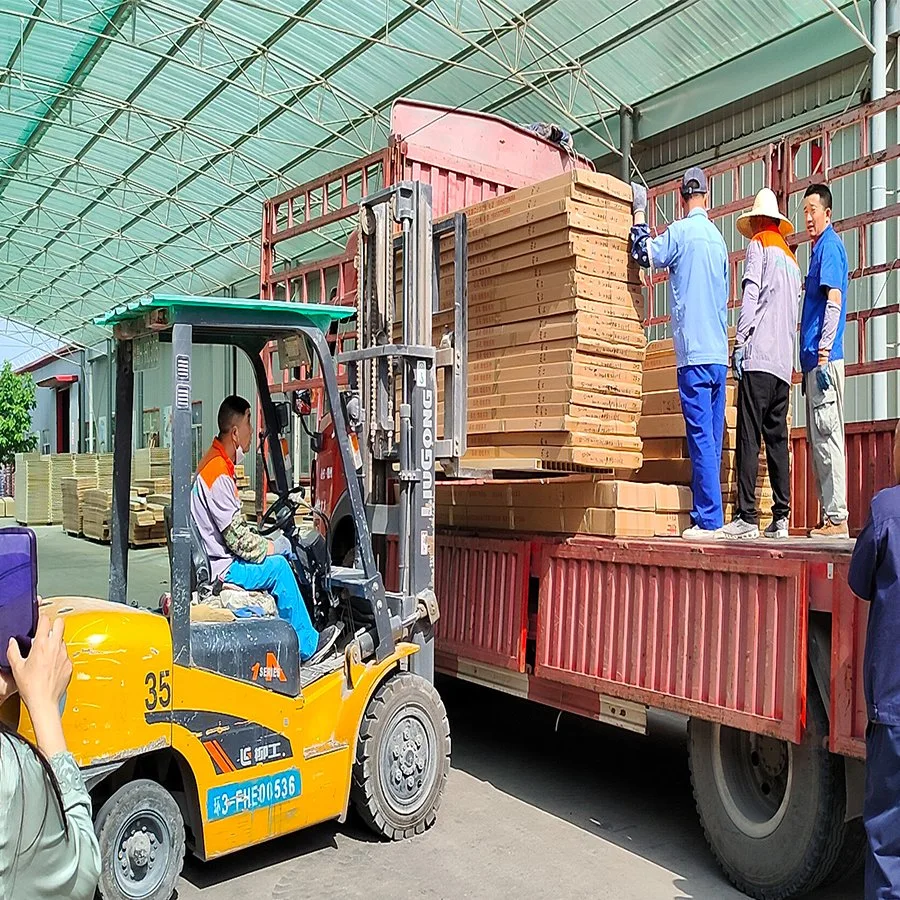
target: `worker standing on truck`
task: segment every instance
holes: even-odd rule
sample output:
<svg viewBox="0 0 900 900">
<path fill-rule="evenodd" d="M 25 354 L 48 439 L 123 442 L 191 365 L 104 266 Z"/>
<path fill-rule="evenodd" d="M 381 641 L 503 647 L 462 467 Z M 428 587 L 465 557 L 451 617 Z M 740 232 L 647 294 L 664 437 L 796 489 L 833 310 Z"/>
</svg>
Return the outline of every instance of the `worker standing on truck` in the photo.
<svg viewBox="0 0 900 900">
<path fill-rule="evenodd" d="M 752 209 L 737 219 L 737 230 L 751 240 L 746 251 L 741 309 L 732 357 L 733 374 L 738 384 L 737 444 L 736 448 L 737 506 L 735 519 L 722 529 L 723 536 L 734 541 L 759 538 L 756 492 L 761 436 L 765 439 L 768 469 L 773 491 L 773 522 L 765 531 L 766 538 L 787 539 L 790 510 L 790 470 L 787 420 L 793 371 L 794 345 L 799 309 L 801 274 L 795 256 L 784 239 L 793 232 L 793 224 L 780 213 L 774 192 L 764 187 L 757 195 Z"/>
<path fill-rule="evenodd" d="M 873 499 L 868 521 L 856 542 L 849 570 L 849 585 L 856 595 L 870 603 L 864 660 L 864 690 L 868 719 L 866 734 L 866 782 L 863 817 L 868 839 L 865 873 L 865 900 L 885 900 L 900 897 L 900 656 L 896 650 L 900 645 L 900 485 L 880 491 Z M 896 481 L 900 482 L 900 428 L 899 424 L 894 437 L 894 468 Z"/>
<path fill-rule="evenodd" d="M 804 208 L 807 229 L 813 245 L 805 287 L 800 332 L 800 360 L 806 404 L 807 430 L 817 491 L 822 511 L 822 525 L 809 533 L 814 537 L 848 537 L 843 396 L 844 392 L 844 338 L 848 281 L 848 263 L 845 248 L 831 224 L 833 196 L 826 184 L 814 184 L 805 191 Z"/>
<path fill-rule="evenodd" d="M 693 166 L 684 175 L 680 189 L 684 217 L 669 225 L 663 233 L 652 239 L 646 221 L 647 189 L 632 183 L 634 224 L 631 230 L 631 256 L 643 267 L 669 268 L 671 318 L 678 385 L 692 470 L 692 526 L 683 533 L 684 539 L 717 539 L 724 523 L 720 475 L 724 431 L 728 353 L 727 324 L 727 301 L 729 289 L 728 252 L 722 236 L 709 219 L 707 212 L 708 184 L 704 170 Z"/>
</svg>

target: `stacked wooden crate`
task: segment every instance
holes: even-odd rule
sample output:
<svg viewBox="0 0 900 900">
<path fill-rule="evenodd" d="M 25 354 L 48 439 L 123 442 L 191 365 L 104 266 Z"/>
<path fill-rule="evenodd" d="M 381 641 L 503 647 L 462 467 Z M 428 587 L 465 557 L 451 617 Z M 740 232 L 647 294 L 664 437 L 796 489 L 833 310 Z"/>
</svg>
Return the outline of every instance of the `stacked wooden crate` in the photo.
<svg viewBox="0 0 900 900">
<path fill-rule="evenodd" d="M 61 482 L 62 498 L 62 527 L 68 533 L 75 536 L 80 536 L 83 532 L 83 505 L 86 492 L 97 487 L 97 476 L 92 474 L 87 476 L 76 476 L 63 478 Z"/>
<path fill-rule="evenodd" d="M 96 456 L 97 471 L 98 479 L 98 488 L 102 490 L 111 491 L 112 489 L 114 466 L 114 453 L 101 453 Z"/>
<path fill-rule="evenodd" d="M 692 471 L 678 389 L 673 345 L 671 340 L 651 342 L 647 348 L 644 376 L 643 412 L 638 428 L 643 444 L 644 464 L 634 477 L 640 481 L 690 485 Z M 725 425 L 720 479 L 726 523 L 734 517 L 736 497 L 736 461 L 737 387 L 729 366 L 726 390 Z M 771 522 L 772 493 L 763 446 L 761 450 L 756 492 L 761 524 L 765 526 Z"/>
<path fill-rule="evenodd" d="M 47 525 L 52 523 L 52 510 L 49 461 L 36 453 L 20 454 L 15 455 L 15 517 L 18 522 L 25 525 Z"/>
<path fill-rule="evenodd" d="M 166 541 L 166 531 L 164 517 L 164 503 L 150 502 L 147 493 L 141 494 L 140 490 L 131 494 L 130 502 L 129 543 L 133 546 L 140 547 L 165 545 Z M 155 499 L 160 496 L 154 493 Z"/>
<path fill-rule="evenodd" d="M 110 525 L 112 497 L 112 490 L 96 488 L 87 490 L 83 495 L 82 514 L 82 529 L 84 536 L 97 541 L 108 542 L 110 538 Z"/>
<path fill-rule="evenodd" d="M 676 535 L 686 527 L 683 507 L 690 502 L 690 491 L 682 487 L 607 480 L 600 476 L 573 475 L 547 479 L 471 481 L 438 483 L 436 517 L 437 525 L 476 530 L 486 529 L 530 533 L 585 534 L 599 536 L 624 536 L 647 537 Z"/>
<path fill-rule="evenodd" d="M 641 464 L 641 443 L 636 431 L 641 405 L 641 368 L 645 344 L 639 274 L 628 254 L 627 240 L 630 223 L 630 187 L 609 176 L 575 171 L 468 208 L 468 448 L 465 466 L 497 470 L 636 470 Z M 441 256 L 442 298 L 452 301 L 452 236 L 446 237 Z M 446 310 L 435 315 L 434 338 L 437 343 L 453 321 L 453 312 Z M 439 386 L 439 422 L 443 397 Z"/>
<path fill-rule="evenodd" d="M 50 468 L 51 518 L 53 524 L 60 524 L 63 519 L 63 507 L 62 480 L 75 476 L 75 461 L 78 454 L 55 454 L 44 458 L 48 460 Z"/>
</svg>

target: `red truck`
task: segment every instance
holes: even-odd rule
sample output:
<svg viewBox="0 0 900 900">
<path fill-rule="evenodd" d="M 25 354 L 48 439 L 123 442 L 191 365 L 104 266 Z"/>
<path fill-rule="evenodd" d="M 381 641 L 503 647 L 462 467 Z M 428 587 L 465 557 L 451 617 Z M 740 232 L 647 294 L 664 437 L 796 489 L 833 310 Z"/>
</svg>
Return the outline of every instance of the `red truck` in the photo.
<svg viewBox="0 0 900 900">
<path fill-rule="evenodd" d="M 709 845 L 728 878 L 745 893 L 763 900 L 794 897 L 858 868 L 865 845 L 861 821 L 866 719 L 861 673 L 867 609 L 846 587 L 851 542 L 815 543 L 803 537 L 775 545 L 688 546 L 677 540 L 545 536 L 455 529 L 437 535 L 436 588 L 442 612 L 437 628 L 436 666 L 446 674 L 631 730 L 646 731 L 648 708 L 674 711 L 688 717 L 690 767 L 697 808 Z M 568 165 L 589 165 L 522 129 L 490 116 L 402 102 L 394 109 L 392 137 L 386 149 L 265 203 L 261 296 L 310 299 L 352 295 L 352 250 L 301 266 L 280 265 L 276 251 L 285 241 L 329 227 L 357 211 L 353 195 L 408 177 L 432 183 L 436 216 L 557 173 Z M 823 180 L 838 182 L 900 155 L 897 147 L 870 154 L 866 137 L 871 116 L 900 104 L 894 95 L 705 168 L 712 184 L 712 219 L 723 219 L 749 207 L 757 188 L 768 183 L 791 214 L 808 183 Z M 892 482 L 892 419 L 847 425 L 847 455 L 851 529 L 859 531 L 874 493 Z M 894 264 L 868 263 L 866 228 L 898 217 L 899 204 L 834 221 L 856 260 L 851 279 L 878 276 Z M 900 359 L 873 361 L 866 354 L 866 324 L 871 318 L 898 313 L 897 304 L 849 313 L 847 379 L 900 368 Z M 793 530 L 800 535 L 819 519 L 804 430 L 793 432 Z M 342 473 L 320 457 L 314 487 L 316 501 L 332 514 L 336 559 L 340 559 Z M 659 312 L 663 275 L 648 286 L 647 328 L 657 338 L 667 318 Z M 829 153 L 834 137 L 859 134 L 856 158 L 832 167 Z M 651 226 L 660 210 L 676 210 L 674 181 L 651 189 Z M 317 385 L 307 372 L 300 378 L 273 382 L 273 391 Z M 384 568 L 389 588 L 396 569 L 389 544 Z M 730 256 L 737 276 L 743 251 Z"/>
</svg>

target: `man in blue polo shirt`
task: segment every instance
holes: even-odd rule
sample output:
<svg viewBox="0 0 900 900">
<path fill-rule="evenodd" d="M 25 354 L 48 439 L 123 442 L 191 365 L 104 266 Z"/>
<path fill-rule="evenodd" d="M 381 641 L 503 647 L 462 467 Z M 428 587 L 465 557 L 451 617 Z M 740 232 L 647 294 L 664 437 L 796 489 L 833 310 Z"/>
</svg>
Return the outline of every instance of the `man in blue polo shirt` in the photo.
<svg viewBox="0 0 900 900">
<path fill-rule="evenodd" d="M 643 267 L 668 268 L 672 332 L 676 359 L 678 385 L 692 470 L 692 526 L 682 535 L 687 540 L 717 539 L 724 523 L 720 474 L 724 431 L 728 353 L 727 324 L 727 301 L 729 290 L 729 269 L 728 252 L 722 236 L 707 216 L 708 182 L 702 168 L 692 167 L 685 173 L 680 190 L 684 214 L 683 218 L 672 223 L 657 238 L 652 238 L 646 222 L 647 192 L 643 186 L 633 184 L 634 225 L 631 231 L 631 255 Z"/>
<path fill-rule="evenodd" d="M 800 330 L 800 360 L 806 404 L 807 430 L 817 490 L 822 511 L 822 525 L 809 533 L 815 537 L 848 537 L 846 487 L 844 422 L 844 338 L 848 282 L 848 260 L 843 244 L 831 225 L 832 197 L 830 189 L 825 184 L 814 184 L 807 189 L 804 199 L 804 210 L 807 228 L 813 247 L 806 279 Z"/>
<path fill-rule="evenodd" d="M 864 660 L 864 691 L 869 722 L 866 732 L 866 783 L 863 816 L 868 839 L 865 880 L 865 900 L 889 900 L 900 896 L 900 654 L 896 651 L 900 645 L 900 490 L 899 486 L 882 490 L 872 501 L 869 519 L 857 541 L 850 566 L 848 582 L 854 593 L 870 603 Z M 900 482 L 900 429 L 898 425 L 894 442 L 894 465 L 896 481 Z"/>
</svg>

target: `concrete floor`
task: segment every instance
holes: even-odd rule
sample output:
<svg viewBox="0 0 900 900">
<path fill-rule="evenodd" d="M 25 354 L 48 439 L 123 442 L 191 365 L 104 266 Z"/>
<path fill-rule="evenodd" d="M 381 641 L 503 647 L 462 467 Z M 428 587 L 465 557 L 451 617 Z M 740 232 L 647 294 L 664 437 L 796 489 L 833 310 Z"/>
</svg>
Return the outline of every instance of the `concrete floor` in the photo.
<svg viewBox="0 0 900 900">
<path fill-rule="evenodd" d="M 652 716 L 650 736 L 643 737 L 564 714 L 557 723 L 556 712 L 488 690 L 442 678 L 438 685 L 448 709 L 453 737 L 453 769 L 437 826 L 423 837 L 397 844 L 380 844 L 352 820 L 343 826 L 330 823 L 206 865 L 189 859 L 178 892 L 179 900 L 241 900 L 245 898 L 282 900 L 390 897 L 401 898 L 592 898 L 596 900 L 727 900 L 744 897 L 725 882 L 705 844 L 693 805 L 687 769 L 684 722 L 676 717 Z M 45 596 L 63 593 L 105 595 L 108 548 L 64 536 L 59 528 L 39 528 L 40 591 Z M 155 605 L 168 580 L 165 549 L 132 552 L 129 597 L 142 605 Z M 863 896 L 860 877 L 809 896 L 814 900 L 849 900 Z"/>
</svg>

